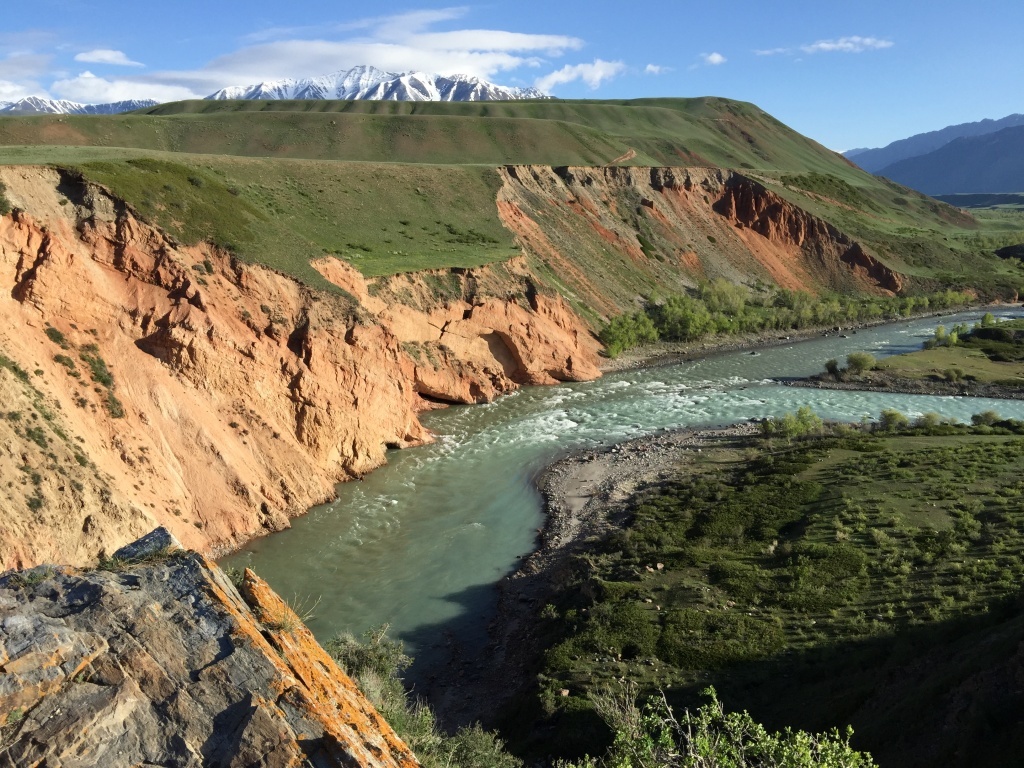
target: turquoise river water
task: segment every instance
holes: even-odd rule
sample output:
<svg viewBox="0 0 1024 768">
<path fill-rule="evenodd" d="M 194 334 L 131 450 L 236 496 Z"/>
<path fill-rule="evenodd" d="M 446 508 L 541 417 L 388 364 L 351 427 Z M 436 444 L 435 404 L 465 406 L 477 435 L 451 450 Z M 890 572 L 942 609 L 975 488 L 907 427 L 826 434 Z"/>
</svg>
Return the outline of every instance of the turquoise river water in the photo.
<svg viewBox="0 0 1024 768">
<path fill-rule="evenodd" d="M 545 465 L 564 452 L 617 442 L 666 428 L 725 424 L 788 412 L 807 404 L 824 418 L 852 421 L 876 417 L 884 408 L 895 408 L 911 416 L 931 411 L 962 420 L 989 408 L 1007 417 L 1024 418 L 1023 401 L 819 390 L 781 386 L 771 378 L 805 376 L 822 370 L 824 361 L 864 349 L 879 357 L 917 349 L 938 323 L 975 322 L 981 313 L 967 313 L 860 330 L 846 339 L 833 336 L 750 352 L 721 353 L 705 359 L 611 374 L 593 382 L 522 389 L 491 404 L 455 407 L 425 415 L 424 421 L 438 438 L 432 445 L 390 453 L 389 463 L 360 481 L 339 485 L 337 499 L 293 521 L 293 528 L 256 541 L 222 561 L 224 566 L 252 567 L 283 596 L 300 605 L 320 600 L 308 625 L 322 642 L 343 630 L 358 635 L 385 622 L 417 657 L 420 671 L 443 660 L 447 639 L 457 636 L 462 644 L 480 647 L 495 603 L 495 583 L 532 549 L 542 518 L 541 503 L 532 481 Z M 997 314 L 1009 318 L 1021 312 L 1008 310 Z"/>
</svg>

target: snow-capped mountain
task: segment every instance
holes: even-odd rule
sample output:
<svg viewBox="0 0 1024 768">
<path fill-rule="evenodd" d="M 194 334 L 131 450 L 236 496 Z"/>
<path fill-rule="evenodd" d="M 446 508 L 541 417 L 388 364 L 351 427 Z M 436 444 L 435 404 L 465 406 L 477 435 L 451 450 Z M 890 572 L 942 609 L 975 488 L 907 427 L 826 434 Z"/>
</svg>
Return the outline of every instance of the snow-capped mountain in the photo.
<svg viewBox="0 0 1024 768">
<path fill-rule="evenodd" d="M 243 99 L 279 100 L 286 99 L 323 100 L 329 99 L 346 100 L 458 101 L 494 101 L 550 98 L 535 88 L 517 88 L 500 86 L 477 78 L 464 75 L 445 76 L 414 72 L 395 74 L 368 66 L 359 66 L 347 71 L 310 78 L 269 81 L 247 86 L 235 86 L 222 89 L 205 98 L 212 100 Z"/>
<path fill-rule="evenodd" d="M 157 105 L 159 102 L 152 100 L 130 100 L 104 104 L 88 105 L 66 100 L 55 100 L 32 96 L 13 102 L 0 102 L 0 115 L 64 114 L 75 115 L 94 115 L 117 114 Z"/>
</svg>

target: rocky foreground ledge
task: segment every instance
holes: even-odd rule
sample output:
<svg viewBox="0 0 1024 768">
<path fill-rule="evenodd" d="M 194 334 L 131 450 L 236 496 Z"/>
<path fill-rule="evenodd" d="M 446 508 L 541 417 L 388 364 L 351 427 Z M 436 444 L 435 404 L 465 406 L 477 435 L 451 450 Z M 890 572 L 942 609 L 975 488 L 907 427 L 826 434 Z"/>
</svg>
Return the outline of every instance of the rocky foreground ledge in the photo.
<svg viewBox="0 0 1024 768">
<path fill-rule="evenodd" d="M 157 529 L 93 570 L 46 566 L 0 576 L 0 767 L 49 766 L 81 768 L 153 765 L 183 767 L 227 766 L 415 768 L 419 762 L 281 598 L 248 569 L 238 590 L 218 567 L 199 554 L 181 549 L 165 529 Z"/>
</svg>

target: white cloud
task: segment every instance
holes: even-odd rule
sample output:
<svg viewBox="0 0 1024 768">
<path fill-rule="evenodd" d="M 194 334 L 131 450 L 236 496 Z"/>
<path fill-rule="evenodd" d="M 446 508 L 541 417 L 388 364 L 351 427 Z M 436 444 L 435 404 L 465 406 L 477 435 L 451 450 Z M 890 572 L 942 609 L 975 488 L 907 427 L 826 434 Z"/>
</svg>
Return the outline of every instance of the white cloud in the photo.
<svg viewBox="0 0 1024 768">
<path fill-rule="evenodd" d="M 269 80 L 306 77 L 331 73 L 364 64 L 395 72 L 417 70 L 441 74 L 465 74 L 491 80 L 500 73 L 524 67 L 539 67 L 547 60 L 583 47 L 583 41 L 572 36 L 511 32 L 502 30 L 470 29 L 432 31 L 432 26 L 441 22 L 457 20 L 469 12 L 464 6 L 437 10 L 419 11 L 328 26 L 280 28 L 265 30 L 249 37 L 254 43 L 231 53 L 218 57 L 199 69 L 188 71 L 166 71 L 131 79 L 135 81 L 177 86 L 198 94 L 207 95 L 225 86 L 249 84 Z M 338 39 L 324 39 L 333 32 Z"/>
<path fill-rule="evenodd" d="M 787 55 L 793 53 L 791 48 L 777 47 L 776 48 L 766 49 L 760 49 L 754 50 L 754 54 L 759 56 Z"/>
<path fill-rule="evenodd" d="M 45 90 L 38 81 L 48 72 L 52 58 L 51 56 L 29 52 L 12 52 L 0 59 L 0 101 L 15 101 L 28 96 L 46 94 Z"/>
<path fill-rule="evenodd" d="M 170 101 L 199 98 L 199 94 L 182 87 L 173 85 L 163 85 L 133 80 L 108 80 L 85 71 L 75 77 L 56 81 L 52 85 L 51 90 L 57 97 L 84 103 L 107 103 L 133 99 L 153 99 L 159 101 Z"/>
<path fill-rule="evenodd" d="M 701 54 L 701 58 L 704 63 L 710 66 L 716 66 L 724 64 L 727 60 L 725 56 L 717 52 L 713 52 L 709 54 Z"/>
<path fill-rule="evenodd" d="M 347 23 L 267 29 L 246 37 L 242 46 L 193 69 L 124 74 L 107 78 L 90 73 L 54 73 L 49 57 L 0 59 L 0 78 L 20 87 L 31 83 L 39 94 L 38 82 L 46 76 L 55 80 L 50 88 L 55 95 L 84 102 L 103 102 L 134 98 L 165 100 L 205 97 L 222 87 L 280 79 L 323 75 L 366 64 L 394 72 L 417 70 L 440 74 L 465 74 L 491 80 L 501 74 L 552 65 L 551 60 L 582 48 L 585 41 L 569 35 L 524 33 L 504 30 L 459 28 L 458 21 L 471 11 L 461 6 L 360 19 Z M 593 63 L 564 68 L 541 79 L 557 84 L 580 80 L 595 88 L 624 69 L 623 62 L 605 62 L 597 58 Z M 142 65 L 118 50 L 97 49 L 77 53 L 76 61 L 129 67 Z M 5 52 L 5 34 L 0 32 L 0 58 Z"/>
<path fill-rule="evenodd" d="M 141 63 L 136 61 L 130 60 L 124 52 L 118 50 L 104 49 L 95 49 L 97 50 L 88 51 L 77 54 L 74 58 L 75 61 L 86 63 L 95 63 L 120 66 L 139 67 L 145 66 Z"/>
<path fill-rule="evenodd" d="M 48 55 L 20 52 L 10 54 L 4 58 L 0 58 L 0 78 L 14 80 L 34 78 L 44 75 L 49 67 L 52 57 Z"/>
<path fill-rule="evenodd" d="M 622 61 L 607 61 L 600 59 L 595 59 L 593 63 L 573 65 L 567 65 L 536 80 L 535 87 L 542 91 L 547 92 L 558 86 L 580 80 L 584 82 L 592 89 L 598 88 L 604 80 L 608 80 L 622 73 L 626 67 Z"/>
<path fill-rule="evenodd" d="M 654 64 L 649 64 L 644 68 L 644 73 L 648 75 L 658 75 L 665 74 L 672 71 L 672 68 Z"/>
<path fill-rule="evenodd" d="M 38 95 L 44 92 L 38 83 L 19 83 L 0 79 L 0 102 L 13 102 L 32 95 Z"/>
<path fill-rule="evenodd" d="M 802 51 L 809 54 L 828 52 L 859 53 L 870 50 L 888 49 L 894 45 L 893 41 L 872 37 L 850 36 L 829 40 L 820 40 L 812 44 L 800 46 Z"/>
</svg>

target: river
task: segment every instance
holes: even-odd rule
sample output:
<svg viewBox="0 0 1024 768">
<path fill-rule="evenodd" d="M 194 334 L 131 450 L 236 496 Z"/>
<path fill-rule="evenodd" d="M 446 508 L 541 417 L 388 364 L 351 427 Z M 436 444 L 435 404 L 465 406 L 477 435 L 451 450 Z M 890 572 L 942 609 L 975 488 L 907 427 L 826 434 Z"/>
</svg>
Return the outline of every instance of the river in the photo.
<svg viewBox="0 0 1024 768">
<path fill-rule="evenodd" d="M 895 408 L 910 416 L 932 411 L 962 420 L 989 408 L 1007 417 L 1024 418 L 1024 401 L 821 390 L 781 386 L 770 380 L 775 377 L 805 376 L 822 370 L 825 360 L 864 350 L 880 357 L 917 349 L 939 323 L 975 322 L 982 314 L 974 312 L 860 330 L 849 338 L 827 337 L 751 352 L 720 353 L 701 360 L 610 374 L 594 382 L 526 388 L 490 404 L 454 407 L 424 415 L 424 423 L 438 436 L 435 444 L 389 454 L 389 463 L 360 481 L 339 485 L 337 499 L 294 521 L 292 529 L 257 540 L 221 562 L 223 566 L 252 567 L 284 598 L 314 611 L 308 625 L 321 642 L 344 630 L 358 635 L 385 622 L 417 658 L 413 677 L 447 658 L 447 641 L 452 638 L 471 648 L 483 642 L 495 598 L 494 584 L 515 567 L 518 557 L 531 551 L 541 519 L 541 501 L 532 484 L 537 473 L 558 455 L 577 449 L 609 444 L 666 428 L 725 424 L 792 411 L 806 404 L 824 418 L 851 421 L 877 417 L 882 409 Z M 1020 310 L 1004 310 L 996 316 L 1016 317 Z"/>
</svg>

